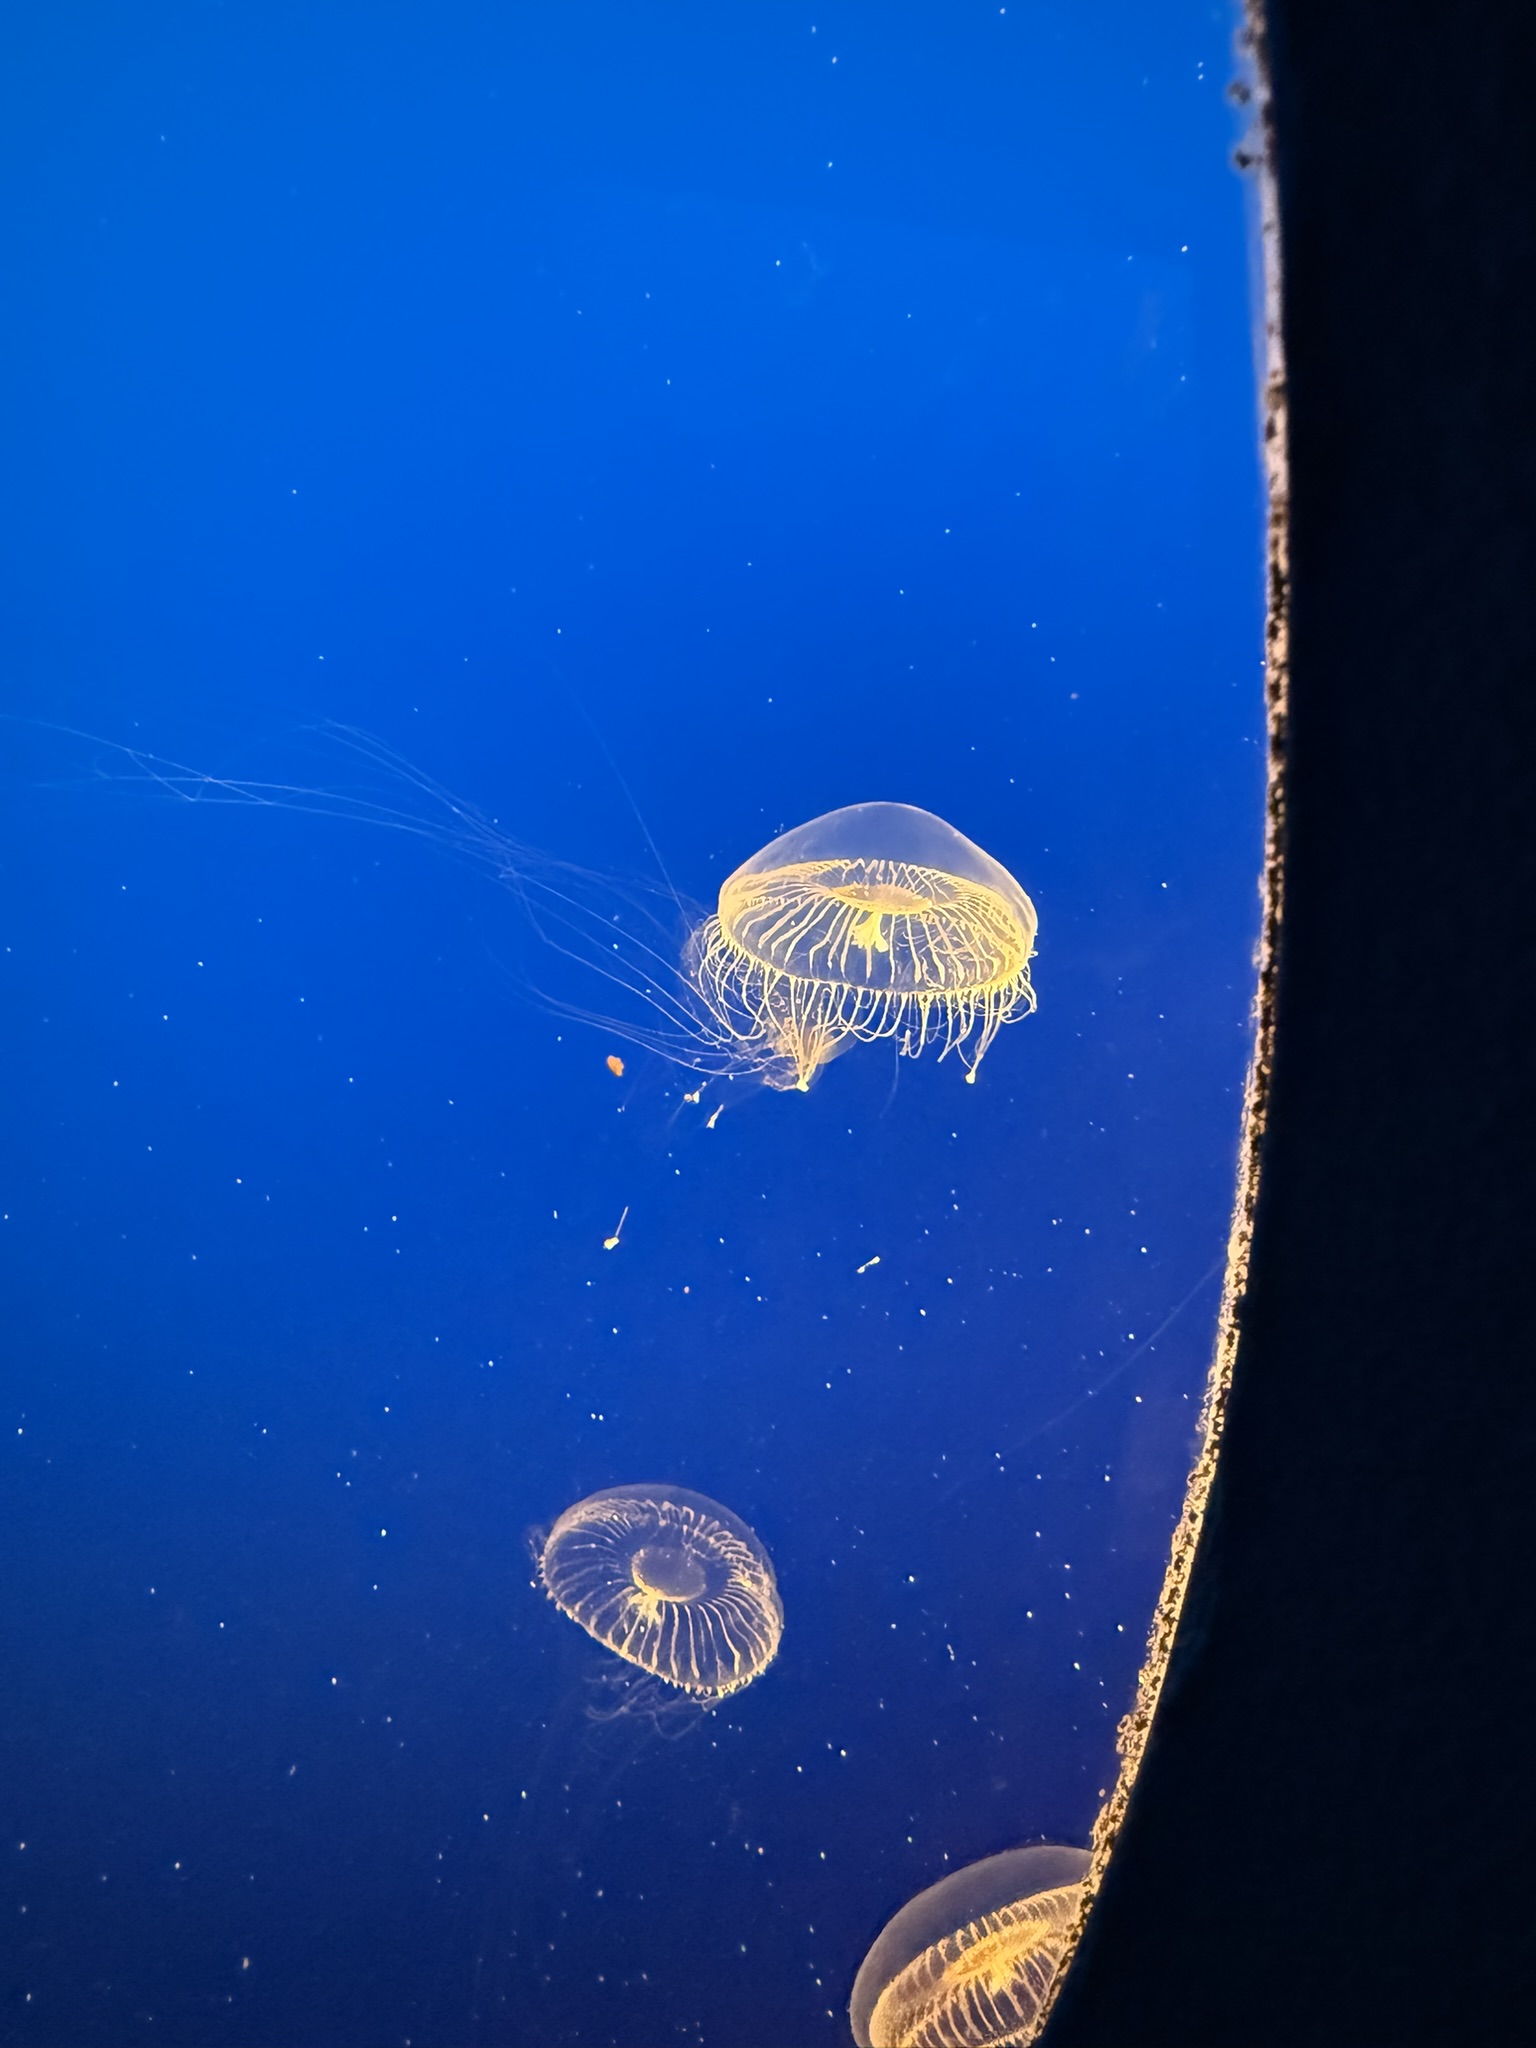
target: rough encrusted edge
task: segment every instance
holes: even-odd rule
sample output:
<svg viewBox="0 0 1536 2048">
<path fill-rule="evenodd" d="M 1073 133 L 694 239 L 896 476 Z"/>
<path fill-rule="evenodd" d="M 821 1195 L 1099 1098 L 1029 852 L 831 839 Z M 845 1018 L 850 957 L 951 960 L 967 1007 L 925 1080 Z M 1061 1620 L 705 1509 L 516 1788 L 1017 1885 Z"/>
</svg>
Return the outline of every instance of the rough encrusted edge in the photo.
<svg viewBox="0 0 1536 2048">
<path fill-rule="evenodd" d="M 1156 1713 L 1204 1524 L 1221 1443 L 1237 1339 L 1239 1308 L 1246 1288 L 1259 1172 L 1259 1152 L 1268 1109 L 1275 1023 L 1276 975 L 1282 923 L 1288 693 L 1288 519 L 1287 402 L 1280 316 L 1281 273 L 1264 0 L 1246 0 L 1241 46 L 1252 75 L 1236 92 L 1253 108 L 1252 134 L 1236 154 L 1236 165 L 1256 179 L 1262 315 L 1262 446 L 1268 493 L 1266 660 L 1267 760 L 1265 855 L 1261 889 L 1261 929 L 1256 955 L 1255 1040 L 1245 1091 L 1236 1188 L 1215 1349 L 1201 1407 L 1198 1454 L 1189 1479 L 1131 1710 L 1119 1724 L 1117 1780 L 1095 1822 L 1081 1908 L 1066 1941 L 1066 1960 L 1047 1994 L 1030 2040 L 1036 2039 L 1048 2018 L 1118 1837 Z"/>
</svg>

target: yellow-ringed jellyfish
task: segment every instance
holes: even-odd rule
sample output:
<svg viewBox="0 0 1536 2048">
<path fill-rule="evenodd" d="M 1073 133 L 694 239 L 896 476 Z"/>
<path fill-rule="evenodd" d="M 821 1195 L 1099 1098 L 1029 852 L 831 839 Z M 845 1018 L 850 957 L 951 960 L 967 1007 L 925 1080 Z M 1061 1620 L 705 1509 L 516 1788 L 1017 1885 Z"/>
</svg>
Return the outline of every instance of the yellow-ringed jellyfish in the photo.
<svg viewBox="0 0 1536 2048">
<path fill-rule="evenodd" d="M 781 835 L 729 874 L 710 913 L 675 890 L 646 831 L 658 872 L 654 880 L 623 879 L 555 858 L 523 843 L 378 742 L 346 728 L 327 733 L 381 779 L 350 792 L 214 777 L 123 748 L 156 783 L 189 801 L 242 803 L 309 811 L 412 833 L 488 869 L 510 890 L 545 948 L 623 991 L 628 1013 L 596 1010 L 530 976 L 526 988 L 545 1007 L 637 1044 L 698 1075 L 804 1092 L 824 1066 L 858 1042 L 889 1040 L 903 1057 L 956 1055 L 969 1080 L 1002 1026 L 1031 1012 L 1036 1002 L 1030 974 L 1037 924 L 1035 905 L 1007 868 L 945 821 L 917 806 L 883 801 L 843 806 Z"/>
<path fill-rule="evenodd" d="M 633 1484 L 603 1490 L 568 1507 L 543 1539 L 536 1554 L 541 1582 L 550 1598 L 597 1641 L 630 1664 L 697 1702 L 711 1705 L 754 1681 L 774 1659 L 783 1632 L 783 1614 L 772 1565 L 753 1531 L 720 1502 L 671 1484 Z"/>
<path fill-rule="evenodd" d="M 858 2048 L 1021 2048 L 1034 2038 L 1043 1998 L 1064 1957 L 1066 1941 L 1079 1907 L 1089 1854 L 1076 1848 L 1043 1844 L 1002 1852 L 954 1872 L 910 1900 L 881 1931 L 857 1974 L 850 1999 L 849 2020 Z"/>
<path fill-rule="evenodd" d="M 889 1039 L 909 1058 L 935 1046 L 940 1058 L 954 1051 L 970 1077 L 1002 1025 L 1034 1008 L 1029 968 L 1038 921 L 1031 899 L 1002 865 L 942 819 L 911 805 L 882 802 L 840 808 L 780 836 L 729 875 L 720 891 L 718 909 L 693 933 L 688 952 L 689 975 L 710 1012 L 732 1035 L 769 1051 L 769 1084 L 805 1090 L 821 1067 L 857 1041 Z"/>
</svg>

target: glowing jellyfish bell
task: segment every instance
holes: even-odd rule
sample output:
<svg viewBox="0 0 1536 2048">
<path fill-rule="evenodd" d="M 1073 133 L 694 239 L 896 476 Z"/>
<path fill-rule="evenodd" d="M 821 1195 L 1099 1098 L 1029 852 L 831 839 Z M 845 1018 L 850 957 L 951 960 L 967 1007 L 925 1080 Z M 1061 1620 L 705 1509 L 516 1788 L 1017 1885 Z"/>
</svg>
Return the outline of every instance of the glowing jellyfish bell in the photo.
<svg viewBox="0 0 1536 2048">
<path fill-rule="evenodd" d="M 711 1704 L 752 1682 L 774 1660 L 782 1633 L 783 1615 L 771 1563 L 753 1531 L 728 1509 L 709 1498 L 670 1484 L 637 1484 L 608 1489 L 577 1502 L 560 1516 L 543 1541 L 538 1560 L 541 1580 L 549 1597 L 599 1643 L 655 1678 L 698 1701 Z"/>
<path fill-rule="evenodd" d="M 850 1998 L 849 2019 L 858 2048 L 1020 2048 L 1032 2038 L 1044 1996 L 1063 1958 L 1066 1938 L 1076 1916 L 1089 1859 L 1085 1851 L 1064 1846 L 1038 1845 L 1004 1852 L 958 1870 L 911 1899 L 883 1929 L 859 1970 Z"/>
<path fill-rule="evenodd" d="M 718 908 L 694 933 L 686 962 L 692 984 L 723 1034 L 759 1051 L 758 1069 L 771 1086 L 805 1090 L 819 1069 L 855 1042 L 891 1038 L 902 1055 L 957 1052 L 970 1078 L 1001 1026 L 1035 1007 L 1029 970 L 1038 920 L 1032 901 L 1007 869 L 950 825 L 928 811 L 895 802 L 842 807 L 783 834 L 734 871 L 720 889 Z"/>
</svg>

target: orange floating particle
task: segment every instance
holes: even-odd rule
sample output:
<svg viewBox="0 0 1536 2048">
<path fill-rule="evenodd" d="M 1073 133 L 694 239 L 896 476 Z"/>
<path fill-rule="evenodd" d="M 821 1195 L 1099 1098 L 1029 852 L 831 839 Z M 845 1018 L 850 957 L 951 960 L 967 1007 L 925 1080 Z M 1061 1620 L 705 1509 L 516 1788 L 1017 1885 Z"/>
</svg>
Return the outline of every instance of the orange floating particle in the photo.
<svg viewBox="0 0 1536 2048">
<path fill-rule="evenodd" d="M 606 1057 L 605 1063 L 608 1070 L 616 1077 L 622 1077 L 625 1070 L 623 1059 L 615 1054 L 611 1054 Z"/>
</svg>

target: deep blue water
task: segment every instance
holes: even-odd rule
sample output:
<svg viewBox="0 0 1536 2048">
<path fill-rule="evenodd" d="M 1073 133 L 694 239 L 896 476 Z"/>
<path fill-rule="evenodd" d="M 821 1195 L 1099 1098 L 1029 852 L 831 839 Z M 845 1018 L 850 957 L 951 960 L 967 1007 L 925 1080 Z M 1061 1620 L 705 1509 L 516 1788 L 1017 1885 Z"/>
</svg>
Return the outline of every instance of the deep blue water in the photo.
<svg viewBox="0 0 1536 2048">
<path fill-rule="evenodd" d="M 1261 516 L 1244 186 L 1232 167 L 1232 17 L 1217 5 L 630 6 L 54 5 L 4 30 L 6 236 L 3 833 L 3 1649 L 4 2043 L 783 2048 L 845 2040 L 847 1989 L 873 1935 L 906 1897 L 960 1863 L 1036 1837 L 1087 1840 L 1177 1514 L 1214 1322 L 1247 1049 L 1261 823 Z M 856 1048 L 803 1096 L 737 1090 L 713 1130 L 684 1073 L 530 1000 L 530 982 L 609 1009 L 624 1000 L 542 950 L 514 889 L 414 836 L 292 809 L 190 804 L 137 771 L 127 746 L 219 776 L 381 794 L 324 720 L 364 728 L 532 849 L 643 886 L 665 869 L 694 900 L 779 830 L 845 802 L 891 797 L 935 810 L 1010 866 L 1039 905 L 1038 1015 L 1006 1029 L 979 1071 Z M 529 1533 L 599 1486 L 654 1478 L 716 1496 L 755 1528 L 776 1563 L 787 1629 L 770 1673 L 687 1732 L 589 1717 L 611 1662 L 534 1588 Z"/>
</svg>

